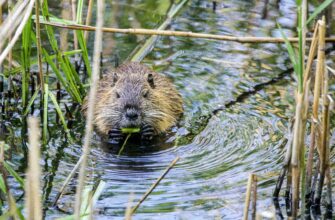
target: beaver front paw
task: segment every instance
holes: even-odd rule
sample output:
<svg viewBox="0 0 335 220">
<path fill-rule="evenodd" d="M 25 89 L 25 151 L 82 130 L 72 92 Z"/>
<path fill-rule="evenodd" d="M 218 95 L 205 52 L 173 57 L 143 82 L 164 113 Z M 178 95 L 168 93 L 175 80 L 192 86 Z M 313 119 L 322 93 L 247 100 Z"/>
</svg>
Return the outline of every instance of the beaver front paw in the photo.
<svg viewBox="0 0 335 220">
<path fill-rule="evenodd" d="M 154 135 L 154 128 L 150 125 L 146 124 L 148 125 L 143 125 L 141 129 L 141 140 L 145 142 L 151 141 L 153 139 Z"/>
<path fill-rule="evenodd" d="M 123 135 L 121 131 L 121 129 L 117 128 L 115 128 L 113 129 L 108 132 L 109 138 L 109 143 L 117 145 L 121 144 L 120 143 L 123 139 Z"/>
</svg>

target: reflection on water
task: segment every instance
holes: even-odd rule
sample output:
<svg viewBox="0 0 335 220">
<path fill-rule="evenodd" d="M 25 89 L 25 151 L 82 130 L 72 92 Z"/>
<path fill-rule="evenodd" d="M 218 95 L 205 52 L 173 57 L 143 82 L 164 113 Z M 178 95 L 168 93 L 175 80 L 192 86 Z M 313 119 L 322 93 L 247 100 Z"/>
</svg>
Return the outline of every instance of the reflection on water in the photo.
<svg viewBox="0 0 335 220">
<path fill-rule="evenodd" d="M 287 77 L 277 84 L 269 86 L 258 93 L 210 118 L 207 125 L 201 117 L 230 101 L 259 83 L 269 80 L 287 69 L 288 63 L 286 52 L 280 44 L 245 44 L 190 38 L 160 37 L 153 51 L 145 58 L 143 62 L 171 78 L 183 96 L 185 105 L 185 114 L 179 127 L 174 129 L 174 133 L 150 147 L 131 144 L 120 157 L 107 146 L 100 143 L 97 137 L 92 147 L 89 164 L 90 176 L 89 181 L 94 182 L 102 178 L 106 183 L 106 187 L 97 205 L 97 219 L 108 219 L 112 216 L 122 220 L 131 192 L 136 202 L 177 155 L 181 157 L 178 163 L 142 205 L 135 215 L 133 219 L 211 219 L 215 218 L 234 219 L 241 218 L 244 204 L 245 190 L 248 175 L 253 172 L 260 176 L 258 195 L 258 210 L 271 210 L 271 195 L 285 152 L 287 120 L 292 117 L 294 85 L 291 78 Z M 190 1 L 176 17 L 169 29 L 241 36 L 278 36 L 276 20 L 280 23 L 288 34 L 292 33 L 291 28 L 295 26 L 295 0 L 280 0 L 279 7 L 274 3 L 269 5 L 267 19 L 262 20 L 263 1 L 240 1 L 219 2 L 214 13 L 211 1 Z M 44 195 L 48 202 L 52 201 L 65 178 L 78 159 L 81 152 L 80 145 L 69 145 L 58 124 L 50 124 L 52 136 L 44 155 Z M 169 10 L 170 1 L 135 0 L 106 2 L 105 26 L 125 28 L 131 27 L 156 28 L 165 18 L 165 13 Z M 117 54 L 121 60 L 125 59 L 137 45 L 143 43 L 145 37 L 140 36 L 105 33 L 104 38 L 104 65 L 109 66 L 113 56 Z M 84 126 L 83 120 L 79 114 L 71 130 L 80 143 Z M 75 183 L 71 183 L 69 195 L 64 197 L 62 206 L 66 211 L 66 202 L 73 201 L 73 191 Z M 50 208 L 48 212 L 50 218 L 62 215 L 61 211 Z M 88 44 L 93 45 L 92 33 Z M 54 6 L 54 15 L 60 11 Z"/>
</svg>

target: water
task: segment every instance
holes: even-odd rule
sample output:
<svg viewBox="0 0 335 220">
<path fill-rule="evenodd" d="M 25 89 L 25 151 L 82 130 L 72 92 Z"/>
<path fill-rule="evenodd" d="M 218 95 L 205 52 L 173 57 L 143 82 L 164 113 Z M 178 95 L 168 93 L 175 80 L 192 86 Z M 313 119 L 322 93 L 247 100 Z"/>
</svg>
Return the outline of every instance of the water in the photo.
<svg viewBox="0 0 335 220">
<path fill-rule="evenodd" d="M 98 140 L 94 141 L 89 159 L 89 182 L 93 183 L 99 180 L 106 181 L 106 186 L 97 204 L 96 219 L 122 219 L 131 194 L 136 203 L 174 158 L 179 156 L 180 160 L 148 198 L 143 203 L 134 216 L 135 219 L 239 219 L 243 214 L 246 185 L 249 174 L 255 173 L 259 176 L 257 208 L 259 211 L 272 210 L 271 197 L 284 156 L 288 122 L 294 112 L 294 79 L 288 76 L 277 83 L 269 86 L 211 117 L 207 123 L 202 116 L 208 116 L 210 112 L 225 105 L 256 85 L 271 79 L 290 67 L 284 45 L 270 44 L 246 44 L 200 39 L 173 37 L 160 37 L 151 53 L 142 62 L 171 78 L 183 97 L 185 113 L 180 124 L 164 143 L 156 145 L 149 150 L 144 146 L 128 146 L 124 154 L 119 157 L 109 151 Z M 173 20 L 170 29 L 177 30 L 240 36 L 281 36 L 276 26 L 276 20 L 281 24 L 287 34 L 294 34 L 295 18 L 295 0 L 282 0 L 278 8 L 274 2 L 270 4 L 267 19 L 261 19 L 264 1 L 226 1 L 218 4 L 215 13 L 212 9 L 212 1 L 190 1 Z M 80 141 L 83 135 L 84 121 L 80 114 L 76 114 L 71 133 L 76 137 L 78 144 L 69 144 L 61 130 L 61 126 L 51 121 L 50 126 L 51 137 L 46 150 L 43 154 L 44 182 L 43 194 L 49 207 L 60 187 L 78 159 L 81 152 Z M 106 4 L 105 26 L 125 28 L 131 27 L 154 28 L 164 21 L 170 1 L 137 0 L 139 1 L 114 1 Z M 104 38 L 104 66 L 110 66 L 115 53 L 124 61 L 136 46 L 143 43 L 146 37 L 105 33 Z M 68 203 L 73 202 L 74 180 L 67 189 L 68 193 L 60 200 L 59 209 L 50 207 L 46 212 L 50 219 L 65 215 L 62 211 L 70 210 Z M 20 142 L 20 122 L 11 121 L 16 134 L 13 142 Z M 15 151 L 14 162 L 24 167 L 23 153 Z M 60 6 L 52 5 L 54 14 L 60 14 Z M 175 146 L 176 134 L 180 136 L 181 142 Z M 93 46 L 93 33 L 88 43 Z M 71 106 L 70 101 L 65 98 L 63 102 Z M 50 109 L 51 118 L 55 116 L 54 110 Z"/>
</svg>

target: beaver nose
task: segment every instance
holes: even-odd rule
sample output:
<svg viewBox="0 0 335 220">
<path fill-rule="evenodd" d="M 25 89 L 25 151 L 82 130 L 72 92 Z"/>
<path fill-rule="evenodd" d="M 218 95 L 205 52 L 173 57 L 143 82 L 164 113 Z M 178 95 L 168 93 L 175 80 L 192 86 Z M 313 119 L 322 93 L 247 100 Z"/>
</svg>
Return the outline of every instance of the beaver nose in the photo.
<svg viewBox="0 0 335 220">
<path fill-rule="evenodd" d="M 127 109 L 126 112 L 126 117 L 130 120 L 136 120 L 138 117 L 139 116 L 137 111 L 134 109 Z"/>
</svg>

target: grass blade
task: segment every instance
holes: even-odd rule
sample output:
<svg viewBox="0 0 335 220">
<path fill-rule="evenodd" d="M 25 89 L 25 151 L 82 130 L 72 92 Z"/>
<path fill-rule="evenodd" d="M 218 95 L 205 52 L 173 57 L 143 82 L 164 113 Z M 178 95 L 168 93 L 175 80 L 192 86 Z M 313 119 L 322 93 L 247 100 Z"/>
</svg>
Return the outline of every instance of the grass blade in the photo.
<svg viewBox="0 0 335 220">
<path fill-rule="evenodd" d="M 24 182 L 23 178 L 21 178 L 17 172 L 12 168 L 10 164 L 5 161 L 3 162 L 5 169 L 6 167 L 6 169 L 10 174 L 11 175 L 15 178 L 15 180 L 19 183 L 23 190 L 24 188 Z"/>
<path fill-rule="evenodd" d="M 45 144 L 47 143 L 48 125 L 48 105 L 49 89 L 48 84 L 44 84 L 44 89 L 43 112 L 43 130 L 42 134 L 43 144 Z"/>
<path fill-rule="evenodd" d="M 28 116 L 26 115 L 28 114 L 30 109 L 34 102 L 40 90 L 40 86 L 38 86 L 38 87 L 35 91 L 33 95 L 29 101 L 27 106 L 26 107 L 26 108 L 23 114 L 24 116 Z"/>
<path fill-rule="evenodd" d="M 49 96 L 52 101 L 57 112 L 63 126 L 66 133 L 70 140 L 72 140 L 72 138 L 70 134 L 69 130 L 66 123 L 65 118 L 59 105 L 56 98 L 52 92 L 49 92 Z"/>
<path fill-rule="evenodd" d="M 81 24 L 82 22 L 82 18 L 83 4 L 83 0 L 79 0 L 78 2 L 77 9 L 76 23 Z"/>
<path fill-rule="evenodd" d="M 26 106 L 28 94 L 28 74 L 30 71 L 30 65 L 31 45 L 31 19 L 28 19 L 28 20 L 23 30 L 22 35 L 22 45 L 21 60 L 23 69 L 22 74 L 22 105 L 23 109 Z"/>
<path fill-rule="evenodd" d="M 318 6 L 310 16 L 307 21 L 307 25 L 308 24 L 318 16 L 318 14 L 319 14 L 335 0 L 325 0 L 323 3 Z"/>
<path fill-rule="evenodd" d="M 4 179 L 3 178 L 2 174 L 0 174 L 0 188 L 4 194 L 7 194 L 7 191 Z"/>
<path fill-rule="evenodd" d="M 282 29 L 279 23 L 277 23 L 277 25 L 281 33 L 281 34 L 285 41 L 285 45 L 286 45 L 290 60 L 291 60 L 295 73 L 298 74 L 299 72 L 297 60 L 297 56 L 290 42 L 285 34 Z"/>
<path fill-rule="evenodd" d="M 91 65 L 89 59 L 88 52 L 87 48 L 86 43 L 83 32 L 82 30 L 77 30 L 76 33 L 78 40 L 80 48 L 82 51 L 82 57 L 84 61 L 87 71 L 89 78 L 91 78 L 92 72 Z"/>
</svg>

